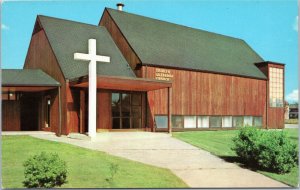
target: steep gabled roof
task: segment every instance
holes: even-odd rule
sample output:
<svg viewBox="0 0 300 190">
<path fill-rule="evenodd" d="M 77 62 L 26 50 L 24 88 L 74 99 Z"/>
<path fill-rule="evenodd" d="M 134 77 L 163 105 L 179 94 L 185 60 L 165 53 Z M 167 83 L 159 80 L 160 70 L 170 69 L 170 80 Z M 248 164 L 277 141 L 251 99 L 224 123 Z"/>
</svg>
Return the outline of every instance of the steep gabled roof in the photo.
<svg viewBox="0 0 300 190">
<path fill-rule="evenodd" d="M 113 41 L 110 35 L 104 27 L 92 25 L 44 16 L 38 16 L 38 21 L 44 30 L 55 55 L 66 79 L 72 79 L 88 75 L 88 61 L 82 61 L 74 60 L 74 53 L 88 53 L 88 39 L 97 39 L 97 54 L 111 57 L 111 63 L 105 63 L 97 62 L 97 74 L 100 75 L 119 76 L 130 77 L 136 77 L 125 59 Z"/>
<path fill-rule="evenodd" d="M 37 69 L 2 69 L 2 85 L 5 86 L 60 86 L 60 83 L 58 82 L 47 74 L 42 71 L 43 70 Z"/>
<path fill-rule="evenodd" d="M 267 77 L 253 64 L 264 60 L 254 51 L 243 40 L 192 28 L 166 22 L 117 10 L 106 8 L 106 9 L 142 62 L 142 64 L 198 70 L 237 75 L 264 79 Z"/>
</svg>

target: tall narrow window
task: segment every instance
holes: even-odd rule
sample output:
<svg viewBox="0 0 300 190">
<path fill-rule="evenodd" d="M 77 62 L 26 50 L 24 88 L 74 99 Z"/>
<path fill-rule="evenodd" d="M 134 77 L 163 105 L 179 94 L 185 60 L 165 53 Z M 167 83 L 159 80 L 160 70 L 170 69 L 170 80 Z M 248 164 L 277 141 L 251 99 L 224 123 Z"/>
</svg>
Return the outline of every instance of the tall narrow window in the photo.
<svg viewBox="0 0 300 190">
<path fill-rule="evenodd" d="M 110 103 L 112 103 L 111 107 L 112 105 L 112 128 L 115 129 L 119 129 L 120 127 L 120 116 L 121 118 L 120 109 L 121 103 L 120 94 L 118 93 L 112 93 L 112 102 Z"/>
<path fill-rule="evenodd" d="M 283 69 L 277 68 L 271 68 L 273 67 L 269 68 L 269 95 L 270 107 L 283 107 Z"/>
<path fill-rule="evenodd" d="M 45 112 L 46 110 L 45 117 L 45 126 L 46 128 L 50 127 L 50 110 L 51 102 L 50 97 L 47 97 L 46 100 L 46 108 Z"/>
</svg>

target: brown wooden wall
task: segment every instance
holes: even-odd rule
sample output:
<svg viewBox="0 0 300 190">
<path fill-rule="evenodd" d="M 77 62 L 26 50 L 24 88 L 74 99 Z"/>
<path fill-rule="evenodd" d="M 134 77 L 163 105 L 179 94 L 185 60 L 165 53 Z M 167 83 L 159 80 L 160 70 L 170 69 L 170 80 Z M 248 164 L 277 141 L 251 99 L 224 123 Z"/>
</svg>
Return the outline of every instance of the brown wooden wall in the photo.
<svg viewBox="0 0 300 190">
<path fill-rule="evenodd" d="M 66 86 L 64 77 L 53 52 L 43 29 L 33 34 L 29 47 L 25 61 L 24 68 L 39 69 L 43 70 L 46 73 L 58 81 L 61 85 L 61 94 L 62 116 L 62 134 L 68 134 L 66 115 L 67 114 L 66 99 Z M 53 110 L 51 113 L 51 117 L 54 122 L 51 127 L 51 131 L 58 133 L 59 122 L 58 99 L 58 95 L 56 95 L 53 100 L 54 105 L 52 106 Z"/>
<path fill-rule="evenodd" d="M 138 76 L 140 76 L 140 70 L 137 70 L 136 67 L 138 63 L 141 63 L 140 59 L 138 57 L 134 51 L 131 47 L 122 33 L 112 18 L 109 14 L 107 10 L 105 10 L 99 23 L 100 26 L 105 26 L 112 38 L 123 55 L 129 64 L 136 74 Z"/>
<path fill-rule="evenodd" d="M 71 89 L 69 86 L 69 83 L 66 83 L 66 95 L 67 113 L 66 117 L 67 127 L 67 133 L 73 132 L 75 133 L 79 132 L 80 113 L 80 96 L 79 91 L 75 89 Z"/>
<path fill-rule="evenodd" d="M 111 113 L 111 92 L 101 90 L 97 92 L 97 129 L 110 129 L 112 128 Z"/>
<path fill-rule="evenodd" d="M 2 102 L 2 130 L 5 131 L 19 131 L 21 130 L 20 119 L 21 119 L 20 114 L 20 101 L 15 101 L 5 100 L 3 101 Z"/>
<path fill-rule="evenodd" d="M 263 116 L 263 123 L 266 124 L 266 80 L 253 79 L 227 75 L 181 70 L 169 69 L 173 75 L 172 96 L 172 115 L 238 115 Z M 150 111 L 154 114 L 167 114 L 167 89 L 148 92 L 148 102 L 150 106 Z M 143 77 L 151 78 L 155 79 L 155 67 L 149 67 L 142 66 L 142 73 Z"/>
<path fill-rule="evenodd" d="M 280 128 L 280 129 L 284 128 L 284 108 L 275 108 L 269 107 L 268 110 L 268 128 L 273 129 L 275 129 Z"/>
</svg>

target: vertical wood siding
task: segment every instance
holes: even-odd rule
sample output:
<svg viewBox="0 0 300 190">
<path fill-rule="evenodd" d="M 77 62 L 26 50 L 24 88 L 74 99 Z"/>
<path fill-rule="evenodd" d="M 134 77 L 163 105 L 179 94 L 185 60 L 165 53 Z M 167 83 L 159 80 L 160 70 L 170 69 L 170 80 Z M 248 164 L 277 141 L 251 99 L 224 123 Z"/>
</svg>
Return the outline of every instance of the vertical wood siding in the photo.
<svg viewBox="0 0 300 190">
<path fill-rule="evenodd" d="M 2 100 L 2 130 L 5 131 L 19 131 L 21 130 L 20 121 L 20 101 L 9 101 L 4 100 L 3 102 Z"/>
<path fill-rule="evenodd" d="M 40 69 L 52 77 L 56 80 L 61 83 L 62 118 L 62 134 L 68 134 L 68 127 L 66 117 L 67 113 L 66 100 L 66 86 L 64 77 L 61 71 L 53 52 L 43 29 L 33 34 L 29 47 L 25 61 L 24 68 L 27 69 Z M 58 99 L 58 95 L 56 95 L 53 100 L 53 104 L 51 107 L 51 117 L 55 123 L 51 127 L 51 131 L 58 133 L 59 122 Z"/>
<path fill-rule="evenodd" d="M 261 116 L 263 117 L 263 124 L 266 124 L 266 81 L 262 80 L 219 74 L 190 71 L 183 70 L 169 69 L 173 75 L 172 96 L 172 115 L 238 115 Z M 163 89 L 148 93 L 148 101 L 152 114 L 160 114 L 167 115 L 167 90 Z M 147 67 L 143 66 L 142 71 L 143 77 L 155 79 L 155 67 Z"/>
<path fill-rule="evenodd" d="M 98 90 L 97 95 L 97 129 L 110 129 L 112 128 L 111 113 L 111 92 L 106 91 L 102 91 Z"/>
</svg>

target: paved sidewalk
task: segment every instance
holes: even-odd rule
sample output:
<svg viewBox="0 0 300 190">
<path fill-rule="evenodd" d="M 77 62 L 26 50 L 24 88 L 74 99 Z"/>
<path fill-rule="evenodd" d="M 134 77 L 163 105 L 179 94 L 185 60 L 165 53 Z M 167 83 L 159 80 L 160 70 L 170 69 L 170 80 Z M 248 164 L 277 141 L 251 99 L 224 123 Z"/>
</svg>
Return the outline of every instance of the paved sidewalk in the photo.
<svg viewBox="0 0 300 190">
<path fill-rule="evenodd" d="M 299 124 L 285 124 L 285 128 L 298 128 L 299 126 Z"/>
<path fill-rule="evenodd" d="M 191 187 L 211 188 L 222 187 L 226 188 L 233 187 L 254 187 L 259 188 L 264 187 L 268 187 L 272 188 L 277 187 L 289 187 L 286 185 L 271 179 L 263 175 L 240 167 L 232 163 L 229 163 L 213 155 L 208 152 L 171 137 L 169 134 L 144 132 L 107 132 L 105 133 L 98 133 L 96 139 L 92 141 L 85 139 L 79 139 L 69 138 L 65 136 L 59 137 L 52 135 L 40 135 L 36 134 L 31 136 L 43 139 L 67 143 L 82 147 L 106 152 L 110 154 L 125 158 L 160 167 L 168 168 L 176 175 L 182 179 Z"/>
<path fill-rule="evenodd" d="M 54 132 L 42 131 L 2 131 L 1 134 L 3 136 L 18 135 L 55 135 L 55 133 Z"/>
</svg>

